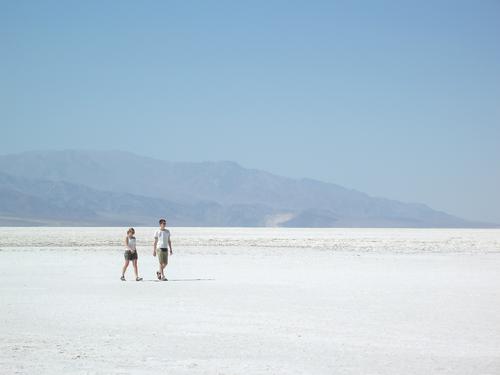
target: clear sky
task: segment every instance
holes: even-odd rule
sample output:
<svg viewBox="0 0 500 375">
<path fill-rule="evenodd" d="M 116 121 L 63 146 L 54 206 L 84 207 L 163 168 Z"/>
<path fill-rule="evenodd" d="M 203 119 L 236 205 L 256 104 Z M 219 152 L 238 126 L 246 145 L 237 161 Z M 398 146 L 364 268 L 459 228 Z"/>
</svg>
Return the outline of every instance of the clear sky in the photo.
<svg viewBox="0 0 500 375">
<path fill-rule="evenodd" d="M 265 1 L 0 1 L 0 154 L 39 149 L 120 149 L 174 161 L 233 160 L 242 165 L 292 177 L 310 177 L 356 189 L 377 196 L 424 204 L 470 219 L 500 221 L 500 1 Z"/>
</svg>

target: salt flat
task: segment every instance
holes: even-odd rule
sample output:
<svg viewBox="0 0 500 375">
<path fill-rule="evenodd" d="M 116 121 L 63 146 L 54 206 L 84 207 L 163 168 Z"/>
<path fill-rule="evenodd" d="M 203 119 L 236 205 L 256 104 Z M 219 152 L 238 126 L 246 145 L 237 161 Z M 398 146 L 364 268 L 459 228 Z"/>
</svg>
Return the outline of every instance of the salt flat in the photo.
<svg viewBox="0 0 500 375">
<path fill-rule="evenodd" d="M 0 369 L 2 374 L 393 374 L 500 374 L 500 230 L 477 230 L 327 229 L 323 230 L 172 228 L 174 252 L 167 274 L 169 282 L 154 281 L 156 261 L 151 255 L 151 238 L 154 228 L 137 228 L 140 274 L 146 279 L 142 282 L 118 280 L 123 258 L 120 242 L 127 228 L 0 228 L 0 322 Z M 133 280 L 131 268 L 126 277 Z"/>
</svg>

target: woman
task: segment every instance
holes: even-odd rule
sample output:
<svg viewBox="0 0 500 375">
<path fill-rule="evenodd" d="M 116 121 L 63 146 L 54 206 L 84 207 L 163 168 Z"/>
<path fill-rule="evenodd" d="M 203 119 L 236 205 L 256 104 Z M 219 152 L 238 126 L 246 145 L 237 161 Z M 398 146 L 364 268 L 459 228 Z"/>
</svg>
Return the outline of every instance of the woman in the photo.
<svg viewBox="0 0 500 375">
<path fill-rule="evenodd" d="M 140 281 L 144 279 L 138 277 L 138 270 L 137 261 L 138 257 L 136 249 L 136 243 L 135 232 L 134 228 L 128 228 L 127 235 L 125 239 L 125 245 L 126 249 L 124 254 L 125 262 L 124 267 L 123 265 L 121 280 L 124 281 L 126 280 L 124 275 L 131 260 L 133 264 L 136 281 Z"/>
</svg>

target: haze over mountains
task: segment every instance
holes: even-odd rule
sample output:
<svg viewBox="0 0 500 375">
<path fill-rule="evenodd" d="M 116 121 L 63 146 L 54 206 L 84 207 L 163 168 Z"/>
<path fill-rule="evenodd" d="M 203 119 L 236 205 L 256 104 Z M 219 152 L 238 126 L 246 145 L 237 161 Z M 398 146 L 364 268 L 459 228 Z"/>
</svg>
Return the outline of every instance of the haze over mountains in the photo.
<svg viewBox="0 0 500 375">
<path fill-rule="evenodd" d="M 432 209 L 422 204 L 404 203 L 388 199 L 371 197 L 366 194 L 336 185 L 309 179 L 293 179 L 274 175 L 264 171 L 244 168 L 233 162 L 211 162 L 195 163 L 162 161 L 121 151 L 80 151 L 71 150 L 30 152 L 0 156 L 0 225 L 155 225 L 158 217 L 166 216 L 171 226 L 276 226 L 299 227 L 486 227 L 494 225 L 467 221 Z"/>
</svg>

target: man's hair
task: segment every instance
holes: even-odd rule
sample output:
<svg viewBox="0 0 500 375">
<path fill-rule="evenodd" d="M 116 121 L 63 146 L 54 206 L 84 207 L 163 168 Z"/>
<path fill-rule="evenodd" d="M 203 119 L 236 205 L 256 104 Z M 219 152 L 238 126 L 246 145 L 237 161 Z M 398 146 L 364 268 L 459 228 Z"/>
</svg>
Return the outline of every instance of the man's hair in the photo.
<svg viewBox="0 0 500 375">
<path fill-rule="evenodd" d="M 166 223 L 166 219 L 162 218 L 159 220 L 159 224 Z"/>
</svg>

